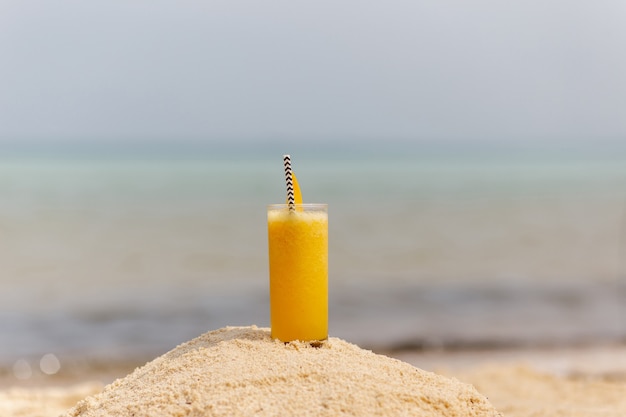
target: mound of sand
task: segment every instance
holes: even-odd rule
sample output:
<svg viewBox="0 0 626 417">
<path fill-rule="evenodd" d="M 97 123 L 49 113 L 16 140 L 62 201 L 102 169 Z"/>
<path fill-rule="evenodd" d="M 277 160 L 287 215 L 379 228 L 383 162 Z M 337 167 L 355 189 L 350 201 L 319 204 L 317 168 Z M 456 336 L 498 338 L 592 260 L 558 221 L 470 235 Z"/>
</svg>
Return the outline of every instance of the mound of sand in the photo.
<svg viewBox="0 0 626 417">
<path fill-rule="evenodd" d="M 101 393 L 83 400 L 64 414 L 65 417 L 88 416 L 216 416 L 287 415 L 310 416 L 337 415 L 406 415 L 430 417 L 441 416 L 500 416 L 487 399 L 470 385 L 416 368 L 404 362 L 370 352 L 337 338 L 332 338 L 316 347 L 301 342 L 285 344 L 271 339 L 269 330 L 255 327 L 227 327 L 203 335 L 180 346 L 109 385 Z"/>
</svg>

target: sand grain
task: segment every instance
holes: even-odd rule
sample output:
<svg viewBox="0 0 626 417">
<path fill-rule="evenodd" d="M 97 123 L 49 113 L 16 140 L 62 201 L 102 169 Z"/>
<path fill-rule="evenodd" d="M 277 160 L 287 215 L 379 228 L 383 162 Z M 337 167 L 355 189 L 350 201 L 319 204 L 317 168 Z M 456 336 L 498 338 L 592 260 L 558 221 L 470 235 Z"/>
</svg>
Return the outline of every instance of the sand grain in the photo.
<svg viewBox="0 0 626 417">
<path fill-rule="evenodd" d="M 269 330 L 254 327 L 229 327 L 207 333 L 182 345 L 107 386 L 102 393 L 83 399 L 63 417 L 128 416 L 251 416 L 288 415 L 311 416 L 350 415 L 390 416 L 405 415 L 430 417 L 439 416 L 500 416 L 487 399 L 470 385 L 416 368 L 404 362 L 367 351 L 337 338 L 331 338 L 318 348 L 302 343 L 283 344 L 270 338 Z"/>
</svg>

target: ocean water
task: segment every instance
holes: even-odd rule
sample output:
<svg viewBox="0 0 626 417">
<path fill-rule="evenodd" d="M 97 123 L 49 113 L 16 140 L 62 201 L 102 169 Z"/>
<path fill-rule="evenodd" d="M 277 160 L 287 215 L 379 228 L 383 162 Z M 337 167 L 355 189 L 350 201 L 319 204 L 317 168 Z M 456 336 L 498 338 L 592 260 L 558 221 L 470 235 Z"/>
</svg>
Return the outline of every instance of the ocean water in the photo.
<svg viewBox="0 0 626 417">
<path fill-rule="evenodd" d="M 452 349 L 626 342 L 626 158 L 622 154 L 485 152 L 423 152 L 411 149 L 405 152 L 360 152 L 291 154 L 305 202 L 329 203 L 330 243 L 330 334 L 375 349 Z M 4 156 L 0 163 L 0 369 L 9 370 L 19 359 L 34 363 L 48 352 L 63 360 L 146 360 L 204 332 L 228 325 L 269 325 L 266 205 L 284 202 L 282 154 L 217 152 L 194 154 L 118 154 L 96 155 L 48 154 Z"/>
</svg>

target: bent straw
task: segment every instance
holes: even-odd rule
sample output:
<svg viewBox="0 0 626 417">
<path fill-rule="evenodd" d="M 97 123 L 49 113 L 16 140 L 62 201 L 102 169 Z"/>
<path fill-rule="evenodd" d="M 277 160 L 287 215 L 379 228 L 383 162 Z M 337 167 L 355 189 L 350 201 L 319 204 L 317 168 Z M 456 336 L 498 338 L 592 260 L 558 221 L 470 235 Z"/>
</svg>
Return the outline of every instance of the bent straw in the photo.
<svg viewBox="0 0 626 417">
<path fill-rule="evenodd" d="M 290 211 L 295 211 L 295 198 L 294 193 L 293 178 L 291 166 L 291 162 L 290 155 L 283 155 L 284 166 L 285 172 L 287 191 L 287 200 L 288 206 Z"/>
</svg>

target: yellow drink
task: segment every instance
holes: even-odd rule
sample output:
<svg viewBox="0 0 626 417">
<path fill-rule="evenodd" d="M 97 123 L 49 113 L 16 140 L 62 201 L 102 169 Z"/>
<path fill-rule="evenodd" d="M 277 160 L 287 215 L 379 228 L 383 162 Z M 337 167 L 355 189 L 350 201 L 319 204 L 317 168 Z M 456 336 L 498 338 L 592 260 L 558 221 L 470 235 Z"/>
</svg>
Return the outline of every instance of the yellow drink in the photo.
<svg viewBox="0 0 626 417">
<path fill-rule="evenodd" d="M 298 204 L 295 211 L 290 211 L 286 204 L 268 206 L 268 234 L 269 252 L 271 336 L 284 342 L 295 340 L 308 341 L 323 340 L 328 338 L 328 223 L 327 206 L 323 204 Z"/>
</svg>

